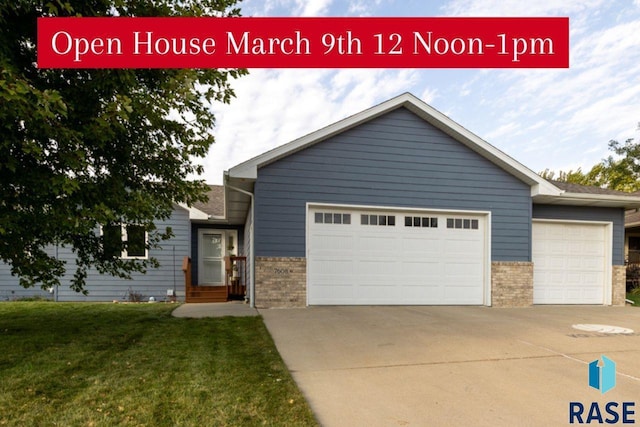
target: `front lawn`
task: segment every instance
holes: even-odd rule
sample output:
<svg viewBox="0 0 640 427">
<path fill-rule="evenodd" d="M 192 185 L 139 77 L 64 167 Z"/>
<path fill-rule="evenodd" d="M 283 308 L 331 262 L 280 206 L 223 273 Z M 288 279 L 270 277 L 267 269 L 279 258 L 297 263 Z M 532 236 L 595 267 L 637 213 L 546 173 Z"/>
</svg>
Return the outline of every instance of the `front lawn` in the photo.
<svg viewBox="0 0 640 427">
<path fill-rule="evenodd" d="M 160 304 L 102 304 L 35 302 L 0 303 L 0 426 L 114 426 L 175 426 L 316 425 L 313 415 L 282 361 L 260 317 L 195 319 L 177 319 L 169 315 L 176 305 Z"/>
<path fill-rule="evenodd" d="M 633 304 L 633 306 L 638 307 L 640 307 L 640 292 L 628 292 L 626 296 L 626 298 L 635 302 L 635 304 Z"/>
</svg>

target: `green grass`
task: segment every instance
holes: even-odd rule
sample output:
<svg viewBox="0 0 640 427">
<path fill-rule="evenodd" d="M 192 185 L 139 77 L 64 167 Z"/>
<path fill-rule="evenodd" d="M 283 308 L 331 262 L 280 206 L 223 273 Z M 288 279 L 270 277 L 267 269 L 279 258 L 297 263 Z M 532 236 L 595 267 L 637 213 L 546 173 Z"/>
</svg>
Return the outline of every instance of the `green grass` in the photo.
<svg viewBox="0 0 640 427">
<path fill-rule="evenodd" d="M 309 408 L 282 361 L 260 317 L 193 319 L 177 319 L 169 315 L 176 305 L 156 304 L 105 304 L 34 302 L 0 303 L 0 426 L 244 426 L 261 425 L 294 426 L 317 425 Z"/>
<path fill-rule="evenodd" d="M 626 298 L 635 302 L 636 303 L 632 306 L 639 307 L 640 307 L 640 290 L 633 292 L 628 292 L 626 296 Z"/>
</svg>

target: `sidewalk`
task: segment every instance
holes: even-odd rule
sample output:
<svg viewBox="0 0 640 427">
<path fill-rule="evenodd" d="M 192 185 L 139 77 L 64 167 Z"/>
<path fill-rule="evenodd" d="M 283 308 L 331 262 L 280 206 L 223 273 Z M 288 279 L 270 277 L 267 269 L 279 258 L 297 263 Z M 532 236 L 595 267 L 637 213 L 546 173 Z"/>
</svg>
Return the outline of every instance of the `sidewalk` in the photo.
<svg viewBox="0 0 640 427">
<path fill-rule="evenodd" d="M 195 318 L 218 317 L 230 316 L 235 317 L 258 316 L 259 314 L 255 308 L 251 308 L 249 304 L 246 304 L 240 301 L 235 302 L 217 303 L 197 303 L 183 304 L 176 308 L 172 313 L 173 317 L 184 318 Z"/>
</svg>

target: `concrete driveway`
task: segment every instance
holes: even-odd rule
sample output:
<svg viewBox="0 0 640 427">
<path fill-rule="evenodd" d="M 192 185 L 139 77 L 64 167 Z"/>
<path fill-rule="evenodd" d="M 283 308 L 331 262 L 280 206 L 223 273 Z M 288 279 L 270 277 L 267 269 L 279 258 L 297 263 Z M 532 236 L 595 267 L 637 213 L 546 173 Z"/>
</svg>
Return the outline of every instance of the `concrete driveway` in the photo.
<svg viewBox="0 0 640 427">
<path fill-rule="evenodd" d="M 606 402 L 620 402 L 616 410 L 621 418 L 622 402 L 634 402 L 634 413 L 627 416 L 640 425 L 640 308 L 546 306 L 512 309 L 477 307 L 385 307 L 319 307 L 260 311 L 281 355 L 323 426 L 546 426 L 569 425 L 569 402 L 582 402 L 586 408 L 582 419 L 586 422 L 592 401 L 600 404 L 602 420 L 614 418 L 604 410 Z M 617 363 L 617 386 L 605 394 L 588 386 L 588 363 L 605 355 Z M 580 331 L 573 328 L 573 324 L 601 324 L 631 328 L 636 332 L 626 335 L 617 335 Z"/>
</svg>

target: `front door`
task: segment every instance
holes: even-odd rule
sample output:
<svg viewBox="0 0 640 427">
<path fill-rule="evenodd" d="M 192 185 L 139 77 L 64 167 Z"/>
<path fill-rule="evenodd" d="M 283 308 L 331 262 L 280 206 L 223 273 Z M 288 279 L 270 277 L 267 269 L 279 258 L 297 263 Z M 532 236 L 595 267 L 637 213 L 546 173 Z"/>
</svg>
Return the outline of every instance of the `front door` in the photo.
<svg viewBox="0 0 640 427">
<path fill-rule="evenodd" d="M 224 232 L 212 231 L 203 230 L 200 236 L 200 254 L 199 285 L 224 285 L 224 279 L 223 274 L 224 272 L 224 251 L 225 245 Z"/>
<path fill-rule="evenodd" d="M 200 229 L 198 234 L 199 246 L 198 275 L 198 284 L 208 286 L 221 286 L 225 284 L 225 269 L 224 256 L 237 253 L 235 249 L 234 245 L 237 240 L 237 232 L 233 230 Z"/>
</svg>

